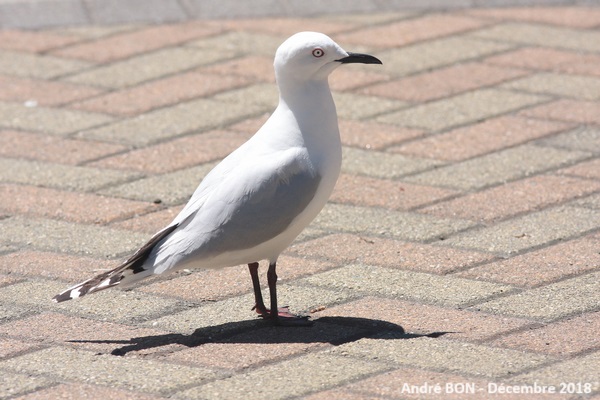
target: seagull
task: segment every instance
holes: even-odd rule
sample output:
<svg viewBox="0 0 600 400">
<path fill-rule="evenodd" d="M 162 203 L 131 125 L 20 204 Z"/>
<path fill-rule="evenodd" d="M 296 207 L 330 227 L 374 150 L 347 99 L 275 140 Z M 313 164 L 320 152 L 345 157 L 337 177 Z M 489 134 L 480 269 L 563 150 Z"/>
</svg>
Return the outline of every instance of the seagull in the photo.
<svg viewBox="0 0 600 400">
<path fill-rule="evenodd" d="M 164 274 L 183 269 L 210 269 L 248 264 L 255 297 L 254 310 L 262 317 L 278 325 L 293 326 L 311 325 L 309 318 L 293 315 L 286 306 L 278 309 L 276 264 L 279 256 L 317 215 L 325 205 L 333 190 L 341 169 L 342 151 L 336 110 L 328 82 L 329 74 L 344 63 L 383 64 L 377 57 L 366 54 L 347 52 L 325 34 L 313 32 L 300 32 L 285 40 L 277 50 L 274 59 L 274 69 L 279 92 L 279 104 L 265 124 L 246 142 L 215 166 L 200 183 L 187 204 L 170 224 L 155 234 L 150 240 L 119 266 L 67 289 L 53 298 L 54 302 L 62 302 L 115 286 L 128 286 L 152 275 Z M 258 274 L 259 261 L 268 260 L 267 278 L 270 296 L 270 309 L 264 305 Z"/>
</svg>

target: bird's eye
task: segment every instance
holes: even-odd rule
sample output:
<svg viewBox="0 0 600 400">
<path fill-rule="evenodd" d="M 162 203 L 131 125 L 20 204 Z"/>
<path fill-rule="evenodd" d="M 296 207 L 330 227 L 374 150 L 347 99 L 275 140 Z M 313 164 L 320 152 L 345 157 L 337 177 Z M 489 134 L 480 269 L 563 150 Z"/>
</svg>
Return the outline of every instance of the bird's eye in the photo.
<svg viewBox="0 0 600 400">
<path fill-rule="evenodd" d="M 320 48 L 317 48 L 313 50 L 312 53 L 313 56 L 319 58 L 323 56 L 324 55 L 324 51 Z"/>
</svg>

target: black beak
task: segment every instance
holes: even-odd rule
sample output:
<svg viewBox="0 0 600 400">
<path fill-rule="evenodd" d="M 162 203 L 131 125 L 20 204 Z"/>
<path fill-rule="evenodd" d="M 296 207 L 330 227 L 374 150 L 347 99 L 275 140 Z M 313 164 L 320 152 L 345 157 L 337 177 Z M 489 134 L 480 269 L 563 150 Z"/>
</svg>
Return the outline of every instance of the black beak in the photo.
<svg viewBox="0 0 600 400">
<path fill-rule="evenodd" d="M 373 64 L 383 64 L 380 60 L 373 56 L 365 54 L 348 52 L 348 56 L 335 61 L 345 64 L 346 63 L 352 63 Z"/>
</svg>

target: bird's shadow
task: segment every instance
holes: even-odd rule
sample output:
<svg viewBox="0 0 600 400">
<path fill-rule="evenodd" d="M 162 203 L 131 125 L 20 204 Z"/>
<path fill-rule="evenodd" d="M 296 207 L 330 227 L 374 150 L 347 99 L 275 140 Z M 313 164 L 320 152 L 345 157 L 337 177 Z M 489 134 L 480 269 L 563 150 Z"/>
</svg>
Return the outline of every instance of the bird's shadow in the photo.
<svg viewBox="0 0 600 400">
<path fill-rule="evenodd" d="M 268 321 L 258 319 L 234 322 L 198 329 L 189 335 L 173 333 L 169 334 L 137 337 L 126 340 L 69 340 L 70 343 L 94 343 L 122 345 L 111 351 L 112 355 L 123 356 L 130 352 L 135 352 L 177 344 L 189 347 L 194 347 L 209 343 L 254 343 L 258 344 L 281 343 L 328 343 L 334 345 L 339 345 L 365 338 L 371 338 L 383 340 L 408 339 L 423 337 L 436 338 L 452 332 L 434 332 L 422 334 L 412 333 L 407 333 L 402 326 L 386 321 L 365 318 L 343 317 L 322 317 L 315 320 L 313 325 L 308 327 L 288 327 L 274 326 Z"/>
</svg>

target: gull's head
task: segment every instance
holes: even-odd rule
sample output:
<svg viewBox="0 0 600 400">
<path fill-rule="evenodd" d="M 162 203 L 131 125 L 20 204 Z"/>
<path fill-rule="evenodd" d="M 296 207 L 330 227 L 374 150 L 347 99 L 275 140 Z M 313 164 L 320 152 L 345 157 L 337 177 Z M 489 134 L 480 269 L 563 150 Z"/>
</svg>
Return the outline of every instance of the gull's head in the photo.
<svg viewBox="0 0 600 400">
<path fill-rule="evenodd" d="M 314 32 L 301 32 L 292 36 L 280 45 L 275 55 L 274 66 L 278 82 L 284 79 L 291 79 L 295 81 L 325 80 L 329 74 L 341 64 L 348 63 L 382 64 L 380 60 L 370 55 L 347 52 L 325 34 Z"/>
</svg>

